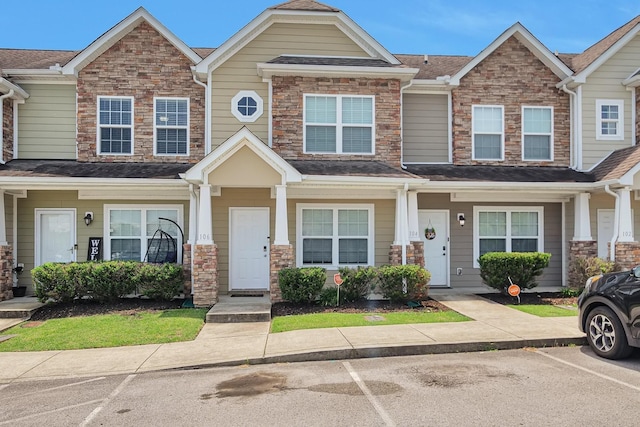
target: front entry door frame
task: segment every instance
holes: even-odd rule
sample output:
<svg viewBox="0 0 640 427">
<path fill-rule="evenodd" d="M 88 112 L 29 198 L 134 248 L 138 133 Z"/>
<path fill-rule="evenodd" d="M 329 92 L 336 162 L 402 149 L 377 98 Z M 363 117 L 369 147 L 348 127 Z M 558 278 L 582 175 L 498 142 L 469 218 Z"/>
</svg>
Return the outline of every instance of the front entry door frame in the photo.
<svg viewBox="0 0 640 427">
<path fill-rule="evenodd" d="M 76 261 L 77 244 L 76 237 L 76 209 L 72 208 L 39 208 L 35 210 L 35 261 L 34 265 L 38 266 L 50 261 L 61 262 L 71 262 Z M 45 239 L 43 235 L 44 231 L 42 225 L 43 217 L 48 214 L 68 215 L 69 229 L 67 230 L 63 229 L 59 230 L 61 235 L 68 230 L 68 237 L 67 241 L 50 242 L 58 245 L 59 256 L 56 256 L 56 259 L 48 259 L 43 253 L 43 246 Z M 65 224 L 61 224 L 63 228 Z"/>
<path fill-rule="evenodd" d="M 420 236 L 425 248 L 425 267 L 432 275 L 430 287 L 450 287 L 450 231 L 449 210 L 423 209 L 418 210 Z M 431 225 L 435 227 L 435 238 L 432 240 L 427 240 L 425 236 L 425 230 L 429 225 L 428 217 L 433 214 Z M 438 259 L 438 263 L 428 262 L 429 252 L 432 248 L 433 252 L 433 257 Z M 440 217 L 437 225 L 432 223 L 435 216 Z"/>
<path fill-rule="evenodd" d="M 270 207 L 230 207 L 229 212 L 229 290 L 269 291 L 270 266 Z M 250 215 L 252 219 L 250 223 L 247 223 L 246 214 Z"/>
</svg>

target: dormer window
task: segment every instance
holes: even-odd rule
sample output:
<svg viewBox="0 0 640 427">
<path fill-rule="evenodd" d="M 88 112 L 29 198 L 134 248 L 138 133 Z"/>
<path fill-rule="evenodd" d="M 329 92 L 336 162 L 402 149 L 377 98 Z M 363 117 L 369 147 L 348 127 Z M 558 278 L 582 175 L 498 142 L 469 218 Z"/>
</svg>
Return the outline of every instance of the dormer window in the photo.
<svg viewBox="0 0 640 427">
<path fill-rule="evenodd" d="M 624 140 L 624 123 L 623 119 L 624 115 L 624 100 L 596 100 L 596 140 Z"/>
<path fill-rule="evenodd" d="M 305 95 L 304 116 L 304 152 L 309 153 L 364 154 L 374 154 L 374 96 L 317 95 Z"/>
<path fill-rule="evenodd" d="M 232 114 L 241 122 L 254 122 L 263 114 L 263 99 L 254 91 L 241 91 L 232 98 L 231 109 Z"/>
</svg>

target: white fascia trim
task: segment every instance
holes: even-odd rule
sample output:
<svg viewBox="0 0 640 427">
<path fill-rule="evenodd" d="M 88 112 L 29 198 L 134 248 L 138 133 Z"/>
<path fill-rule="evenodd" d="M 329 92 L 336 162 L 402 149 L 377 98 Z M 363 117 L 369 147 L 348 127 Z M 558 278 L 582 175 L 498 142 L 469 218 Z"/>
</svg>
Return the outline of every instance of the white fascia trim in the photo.
<svg viewBox="0 0 640 427">
<path fill-rule="evenodd" d="M 448 84 L 448 81 L 442 80 L 412 79 L 409 86 L 406 87 L 403 91 L 403 93 L 428 94 L 445 94 L 450 93 L 453 87 Z"/>
<path fill-rule="evenodd" d="M 29 190 L 38 189 L 70 189 L 91 188 L 109 186 L 120 186 L 124 187 L 129 186 L 136 188 L 151 187 L 181 187 L 188 188 L 188 186 L 184 181 L 177 179 L 156 179 L 134 178 L 88 178 L 84 177 L 80 178 L 76 177 L 72 178 L 52 177 L 26 177 L 2 176 L 0 179 L 0 185 L 4 189 Z"/>
<path fill-rule="evenodd" d="M 623 85 L 629 88 L 634 88 L 640 86 L 640 73 L 639 75 L 637 70 L 633 75 L 623 81 L 622 84 Z"/>
<path fill-rule="evenodd" d="M 457 191 L 474 191 L 478 190 L 501 191 L 511 191 L 516 190 L 538 192 L 538 191 L 547 192 L 572 193 L 576 191 L 589 191 L 601 187 L 604 183 L 575 183 L 553 182 L 534 182 L 530 183 L 518 182 L 468 182 L 463 184 L 455 181 L 430 181 L 428 187 L 423 190 L 428 191 L 436 190 Z"/>
<path fill-rule="evenodd" d="M 62 68 L 62 74 L 69 75 L 77 75 L 78 71 L 83 68 L 92 61 L 107 50 L 143 21 L 145 21 L 157 31 L 193 63 L 197 64 L 203 59 L 177 37 L 155 18 L 145 8 L 141 7 L 103 34 L 76 56 Z"/>
<path fill-rule="evenodd" d="M 450 84 L 457 86 L 460 84 L 460 79 L 491 54 L 508 39 L 512 36 L 516 36 L 521 43 L 531 50 L 533 54 L 561 79 L 564 79 L 573 74 L 573 71 L 568 67 L 558 58 L 530 32 L 520 23 L 516 22 L 476 56 L 450 79 Z"/>
<path fill-rule="evenodd" d="M 226 41 L 207 57 L 196 65 L 196 72 L 203 75 L 214 70 L 263 32 L 267 28 L 273 24 L 280 23 L 334 24 L 354 41 L 359 46 L 373 57 L 384 59 L 394 65 L 399 65 L 400 61 L 388 51 L 346 15 L 342 12 L 292 11 L 269 10 L 264 11 Z"/>
<path fill-rule="evenodd" d="M 303 175 L 302 178 L 305 183 L 314 184 L 323 184 L 330 185 L 343 184 L 347 185 L 356 184 L 384 186 L 399 188 L 398 186 L 404 186 L 404 184 L 408 184 L 412 189 L 427 185 L 431 182 L 427 179 L 417 178 L 403 178 L 381 177 L 346 176 L 309 175 Z"/>
<path fill-rule="evenodd" d="M 0 93 L 6 94 L 13 90 L 14 92 L 11 99 L 18 100 L 23 100 L 29 98 L 29 94 L 23 89 L 19 86 L 10 82 L 4 78 L 0 77 Z"/>
<path fill-rule="evenodd" d="M 352 77 L 356 78 L 360 77 L 364 78 L 368 77 L 373 78 L 396 78 L 402 81 L 411 81 L 419 70 L 414 68 L 371 67 L 345 66 L 313 65 L 283 64 L 257 63 L 258 75 L 266 79 L 270 79 L 274 76 L 301 76 L 324 77 Z"/>
<path fill-rule="evenodd" d="M 576 83 L 586 83 L 586 78 L 606 62 L 631 40 L 633 39 L 640 30 L 640 24 L 637 24 L 626 34 L 610 47 L 594 61 L 582 71 L 576 74 L 573 79 Z"/>
</svg>

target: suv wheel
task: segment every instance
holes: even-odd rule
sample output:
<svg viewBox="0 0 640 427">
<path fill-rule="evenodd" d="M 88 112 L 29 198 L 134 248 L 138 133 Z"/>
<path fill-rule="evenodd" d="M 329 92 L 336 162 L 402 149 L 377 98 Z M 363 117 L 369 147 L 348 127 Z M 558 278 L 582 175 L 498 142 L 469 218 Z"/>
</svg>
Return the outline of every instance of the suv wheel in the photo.
<svg viewBox="0 0 640 427">
<path fill-rule="evenodd" d="M 590 311 L 586 321 L 587 329 L 587 339 L 589 344 L 595 353 L 602 357 L 610 359 L 621 359 L 629 356 L 633 349 L 628 345 L 624 329 L 619 319 L 611 309 L 602 306 L 597 307 Z"/>
</svg>

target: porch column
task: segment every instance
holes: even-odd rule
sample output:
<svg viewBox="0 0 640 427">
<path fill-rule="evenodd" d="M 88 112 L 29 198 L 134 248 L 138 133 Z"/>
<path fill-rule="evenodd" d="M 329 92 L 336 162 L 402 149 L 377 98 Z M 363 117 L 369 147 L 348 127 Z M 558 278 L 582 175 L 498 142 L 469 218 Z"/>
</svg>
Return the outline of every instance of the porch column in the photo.
<svg viewBox="0 0 640 427">
<path fill-rule="evenodd" d="M 8 245 L 6 233 L 6 226 L 5 207 L 5 203 L 4 199 L 5 191 L 0 189 L 0 246 L 4 246 Z"/>
<path fill-rule="evenodd" d="M 417 241 L 421 241 L 418 220 L 418 210 L 417 191 L 410 191 L 407 193 L 408 201 L 408 220 L 409 240 L 412 242 Z"/>
<path fill-rule="evenodd" d="M 574 235 L 572 240 L 577 241 L 589 241 L 593 240 L 591 233 L 590 214 L 589 201 L 590 197 L 590 193 L 581 193 L 576 195 L 574 203 L 575 207 L 574 218 Z"/>
<path fill-rule="evenodd" d="M 188 243 L 192 245 L 196 243 L 198 234 L 197 232 L 198 228 L 198 219 L 199 211 L 197 194 L 192 183 L 189 186 L 190 203 L 189 208 L 189 228 Z"/>
<path fill-rule="evenodd" d="M 286 193 L 286 185 L 275 185 L 276 193 L 276 207 L 275 230 L 275 238 L 273 242 L 274 245 L 289 245 L 288 232 L 287 198 Z"/>
<path fill-rule="evenodd" d="M 8 245 L 6 234 L 6 220 L 5 215 L 4 190 L 0 190 L 0 301 L 13 298 L 13 294 L 12 290 L 13 284 L 13 269 L 14 265 L 13 256 L 13 251 L 12 247 Z"/>
<path fill-rule="evenodd" d="M 403 189 L 398 189 L 396 196 L 395 229 L 395 233 L 394 240 L 390 248 L 389 255 L 389 263 L 392 265 L 403 265 L 407 263 L 407 253 L 408 233 L 407 198 L 407 191 Z"/>
<path fill-rule="evenodd" d="M 635 241 L 633 233 L 633 221 L 631 213 L 631 190 L 628 186 L 617 191 L 619 198 L 619 212 L 616 212 L 619 219 L 619 225 L 618 242 L 633 242 Z"/>
<path fill-rule="evenodd" d="M 200 202 L 198 218 L 198 231 L 196 244 L 200 245 L 210 245 L 214 244 L 212 229 L 211 195 L 211 185 L 200 185 Z"/>
<path fill-rule="evenodd" d="M 219 286 L 218 279 L 218 251 L 213 239 L 212 226 L 211 197 L 211 185 L 200 185 L 200 196 L 199 200 L 197 237 L 195 247 L 193 251 L 193 266 L 192 270 L 193 284 L 193 302 L 196 307 L 208 307 L 217 303 L 218 299 Z"/>
</svg>

